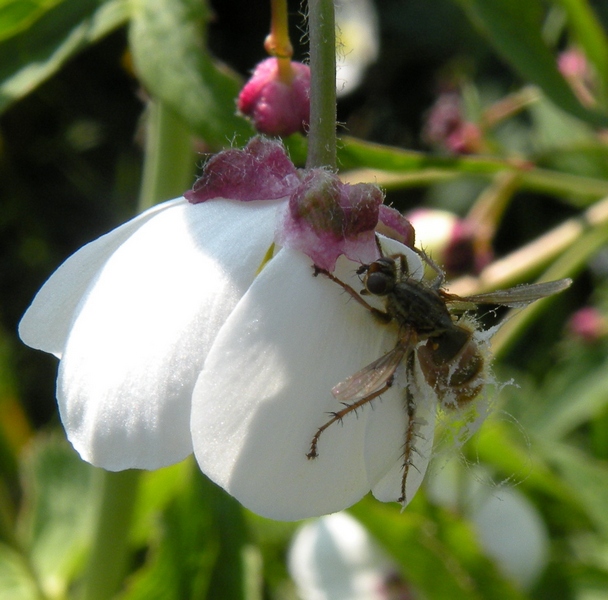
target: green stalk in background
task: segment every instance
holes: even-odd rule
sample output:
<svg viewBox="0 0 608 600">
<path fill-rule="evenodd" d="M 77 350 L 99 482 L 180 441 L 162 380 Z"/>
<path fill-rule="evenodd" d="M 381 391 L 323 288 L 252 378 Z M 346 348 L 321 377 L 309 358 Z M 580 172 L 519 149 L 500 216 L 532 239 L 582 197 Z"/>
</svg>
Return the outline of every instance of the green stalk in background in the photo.
<svg viewBox="0 0 608 600">
<path fill-rule="evenodd" d="M 86 570 L 82 600 L 106 600 L 113 597 L 119 589 L 123 579 L 128 571 L 129 535 L 141 471 L 137 470 L 127 470 L 119 472 L 110 472 L 98 468 L 96 475 L 100 494 L 96 529 L 93 540 L 93 545 Z"/>
<path fill-rule="evenodd" d="M 193 140 L 188 128 L 183 123 L 164 103 L 153 99 L 148 106 L 148 123 L 145 148 L 143 175 L 138 206 L 139 213 L 160 202 L 180 195 L 192 186 L 195 167 L 195 155 L 193 149 Z"/>
</svg>

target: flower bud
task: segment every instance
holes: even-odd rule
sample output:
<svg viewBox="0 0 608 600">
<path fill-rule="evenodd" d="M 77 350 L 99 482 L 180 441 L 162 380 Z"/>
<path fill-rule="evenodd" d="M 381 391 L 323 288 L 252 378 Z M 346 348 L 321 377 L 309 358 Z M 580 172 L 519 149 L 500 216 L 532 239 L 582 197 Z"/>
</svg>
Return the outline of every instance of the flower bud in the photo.
<svg viewBox="0 0 608 600">
<path fill-rule="evenodd" d="M 268 135 L 277 136 L 287 136 L 298 131 L 304 133 L 309 123 L 310 109 L 310 70 L 308 66 L 298 62 L 290 62 L 291 76 L 287 78 L 279 71 L 279 58 L 271 57 L 258 64 L 251 78 L 242 89 L 238 99 L 238 110 L 244 115 L 250 118 L 258 132 Z"/>
<path fill-rule="evenodd" d="M 572 336 L 587 344 L 593 344 L 608 334 L 608 324 L 603 314 L 595 307 L 588 306 L 580 309 L 573 314 L 568 323 L 567 328 Z"/>
<path fill-rule="evenodd" d="M 580 50 L 576 48 L 569 48 L 560 54 L 557 61 L 557 65 L 560 72 L 566 80 L 583 105 L 588 106 L 594 106 L 597 102 L 595 97 L 597 88 L 595 75 L 584 53 Z"/>
<path fill-rule="evenodd" d="M 423 136 L 428 143 L 442 148 L 456 154 L 468 154 L 480 151 L 482 143 L 482 134 L 479 128 L 475 123 L 465 120 L 463 113 L 459 96 L 455 92 L 451 92 L 440 95 L 428 114 Z"/>
<path fill-rule="evenodd" d="M 493 253 L 488 241 L 477 236 L 477 227 L 471 222 L 465 219 L 458 220 L 454 227 L 448 244 L 444 251 L 442 259 L 447 273 L 451 276 L 457 276 L 465 274 L 478 274 L 493 260 Z"/>
<path fill-rule="evenodd" d="M 418 209 L 409 214 L 408 218 L 416 231 L 416 239 L 420 246 L 444 267 L 448 276 L 456 276 L 468 273 L 477 274 L 492 260 L 492 252 L 488 245 L 476 236 L 477 231 L 473 224 L 465 219 L 461 219 L 452 213 L 446 211 L 431 209 Z"/>
</svg>

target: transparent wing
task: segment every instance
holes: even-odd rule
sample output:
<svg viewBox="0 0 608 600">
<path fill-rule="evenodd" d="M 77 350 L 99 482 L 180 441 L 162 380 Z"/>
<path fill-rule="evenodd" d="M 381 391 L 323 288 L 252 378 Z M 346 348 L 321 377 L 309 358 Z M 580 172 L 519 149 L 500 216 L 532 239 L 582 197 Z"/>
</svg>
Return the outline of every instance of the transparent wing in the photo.
<svg viewBox="0 0 608 600">
<path fill-rule="evenodd" d="M 394 348 L 382 356 L 359 371 L 338 384 L 332 389 L 332 393 L 336 399 L 342 402 L 355 402 L 373 394 L 385 386 L 390 379 L 394 374 L 397 368 L 404 358 L 411 350 L 412 346 L 408 340 L 400 343 Z"/>
<path fill-rule="evenodd" d="M 527 305 L 536 300 L 556 294 L 568 288 L 571 284 L 572 280 L 568 278 L 552 281 L 533 284 L 525 284 L 506 289 L 481 294 L 462 297 L 454 295 L 444 294 L 446 302 L 458 304 L 462 304 L 466 310 L 466 305 L 485 304 L 494 304 L 511 307 L 518 307 Z"/>
</svg>

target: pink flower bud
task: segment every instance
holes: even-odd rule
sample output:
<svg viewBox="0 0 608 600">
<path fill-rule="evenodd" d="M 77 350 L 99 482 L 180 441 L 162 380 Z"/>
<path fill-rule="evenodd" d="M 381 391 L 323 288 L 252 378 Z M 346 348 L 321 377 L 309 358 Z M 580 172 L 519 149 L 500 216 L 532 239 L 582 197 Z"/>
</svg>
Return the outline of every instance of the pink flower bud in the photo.
<svg viewBox="0 0 608 600">
<path fill-rule="evenodd" d="M 488 244 L 477 235 L 477 227 L 468 220 L 458 220 L 453 228 L 451 236 L 442 256 L 446 272 L 451 276 L 457 276 L 467 274 L 478 274 L 492 261 L 493 253 Z"/>
<path fill-rule="evenodd" d="M 571 48 L 561 53 L 558 57 L 558 68 L 564 77 L 569 78 L 573 78 L 584 79 L 589 77 L 589 66 L 585 55 L 579 50 L 575 48 Z"/>
<path fill-rule="evenodd" d="M 582 51 L 576 48 L 570 48 L 559 54 L 557 62 L 558 68 L 561 73 L 568 82 L 583 105 L 587 106 L 593 106 L 596 102 L 597 79 L 590 64 L 585 55 Z"/>
<path fill-rule="evenodd" d="M 607 335 L 608 331 L 608 324 L 603 314 L 595 307 L 588 306 L 580 309 L 573 314 L 570 319 L 567 327 L 569 332 L 575 337 L 588 344 L 594 343 Z"/>
<path fill-rule="evenodd" d="M 308 66 L 298 62 L 290 62 L 292 73 L 289 82 L 279 73 L 279 59 L 271 57 L 258 64 L 251 78 L 242 89 L 238 99 L 238 108 L 241 113 L 251 119 L 257 130 L 261 133 L 274 136 L 287 136 L 298 131 L 304 133 L 309 123 L 310 107 L 310 70 Z"/>
<path fill-rule="evenodd" d="M 450 92 L 440 95 L 428 114 L 423 136 L 429 144 L 440 147 L 456 154 L 466 154 L 478 152 L 481 148 L 482 134 L 478 126 L 474 123 L 465 120 L 462 109 L 459 95 L 454 92 Z"/>
<path fill-rule="evenodd" d="M 415 229 L 418 244 L 444 267 L 448 276 L 456 276 L 466 274 L 477 274 L 492 261 L 492 250 L 476 236 L 477 230 L 472 223 L 447 211 L 432 209 L 418 209 L 409 214 L 408 218 Z"/>
</svg>

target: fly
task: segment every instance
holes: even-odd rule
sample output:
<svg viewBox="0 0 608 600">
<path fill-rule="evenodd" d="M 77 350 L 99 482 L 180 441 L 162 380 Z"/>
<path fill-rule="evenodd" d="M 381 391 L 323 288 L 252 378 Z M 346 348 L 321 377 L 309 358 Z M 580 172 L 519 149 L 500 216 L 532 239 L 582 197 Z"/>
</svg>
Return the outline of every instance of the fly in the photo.
<svg viewBox="0 0 608 600">
<path fill-rule="evenodd" d="M 356 271 L 363 279 L 364 289 L 359 293 L 326 270 L 315 267 L 315 275 L 322 274 L 339 285 L 354 299 L 384 323 L 395 322 L 398 328 L 397 341 L 393 349 L 331 389 L 333 396 L 343 404 L 344 408 L 331 414 L 331 418 L 317 430 L 312 439 L 307 457 L 312 460 L 318 456 L 318 442 L 323 432 L 334 423 L 367 404 L 387 391 L 393 384 L 396 371 L 401 364 L 405 365 L 407 382 L 414 381 L 416 360 L 425 379 L 445 408 L 460 408 L 478 396 L 483 387 L 484 357 L 474 338 L 476 328 L 466 313 L 481 304 L 520 307 L 539 299 L 559 293 L 571 285 L 570 279 L 518 286 L 488 293 L 461 297 L 443 290 L 444 275 L 431 259 L 422 253 L 422 258 L 437 274 L 431 283 L 416 280 L 410 276 L 406 257 L 401 254 L 382 257 L 369 265 L 363 265 Z M 410 386 L 405 386 L 405 406 L 408 422 L 405 433 L 400 502 L 404 503 L 407 477 L 415 448 L 416 426 L 416 402 Z M 373 307 L 365 299 L 366 294 L 384 299 L 384 310 Z"/>
</svg>

